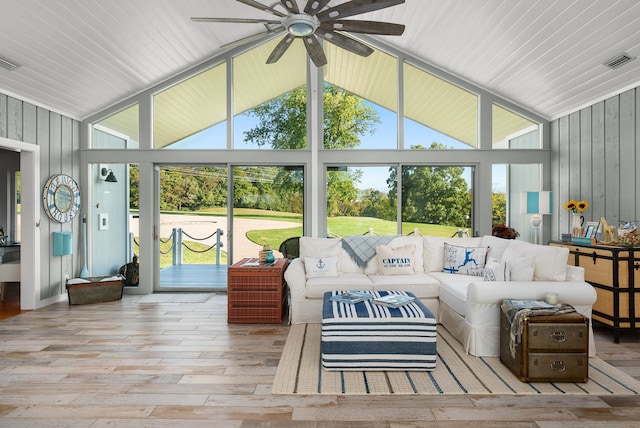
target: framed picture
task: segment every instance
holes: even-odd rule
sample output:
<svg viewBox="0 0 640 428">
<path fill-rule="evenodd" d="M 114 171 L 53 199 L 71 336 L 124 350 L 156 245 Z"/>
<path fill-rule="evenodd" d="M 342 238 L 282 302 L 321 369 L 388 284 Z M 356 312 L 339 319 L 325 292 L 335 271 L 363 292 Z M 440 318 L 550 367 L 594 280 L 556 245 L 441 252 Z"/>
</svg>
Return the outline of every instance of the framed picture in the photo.
<svg viewBox="0 0 640 428">
<path fill-rule="evenodd" d="M 585 228 L 584 237 L 589 238 L 595 238 L 599 228 L 599 222 L 587 222 Z"/>
</svg>

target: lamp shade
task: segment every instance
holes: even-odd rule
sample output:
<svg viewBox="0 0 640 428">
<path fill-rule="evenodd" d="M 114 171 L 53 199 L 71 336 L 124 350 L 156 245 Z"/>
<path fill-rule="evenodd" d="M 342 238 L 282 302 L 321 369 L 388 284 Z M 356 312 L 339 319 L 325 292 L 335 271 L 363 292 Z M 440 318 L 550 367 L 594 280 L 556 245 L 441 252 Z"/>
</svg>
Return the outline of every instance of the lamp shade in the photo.
<svg viewBox="0 0 640 428">
<path fill-rule="evenodd" d="M 521 212 L 525 214 L 538 214 L 547 215 L 552 214 L 552 191 L 533 191 L 531 192 L 522 192 L 521 197 Z"/>
</svg>

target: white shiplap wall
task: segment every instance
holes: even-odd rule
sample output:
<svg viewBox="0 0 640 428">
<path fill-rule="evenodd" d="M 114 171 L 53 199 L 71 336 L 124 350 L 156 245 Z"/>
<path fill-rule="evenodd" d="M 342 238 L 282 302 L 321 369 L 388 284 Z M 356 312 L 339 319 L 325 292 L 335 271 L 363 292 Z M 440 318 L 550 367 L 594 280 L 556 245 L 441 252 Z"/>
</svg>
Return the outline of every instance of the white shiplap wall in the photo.
<svg viewBox="0 0 640 428">
<path fill-rule="evenodd" d="M 640 132 L 640 86 L 550 122 L 552 155 L 552 181 L 554 192 L 554 204 L 559 207 L 559 215 L 555 216 L 552 228 L 552 236 L 556 237 L 569 231 L 569 213 L 562 208 L 569 199 L 586 200 L 590 206 L 584 213 L 585 221 L 599 221 L 603 216 L 609 224 L 617 226 L 620 220 L 640 220 L 640 174 L 637 168 L 640 157 L 638 139 Z"/>
<path fill-rule="evenodd" d="M 77 121 L 7 95 L 0 93 L 0 136 L 14 140 L 38 145 L 40 149 L 40 188 L 42 189 L 51 175 L 59 173 L 65 173 L 79 180 L 80 123 Z M 35 298 L 41 301 L 53 299 L 65 292 L 64 276 L 68 273 L 71 277 L 79 275 L 81 259 L 80 225 L 82 220 L 78 217 L 69 223 L 61 224 L 51 221 L 44 211 L 43 206 L 39 205 L 40 215 L 41 293 Z M 74 244 L 72 256 L 58 257 L 52 256 L 51 233 L 55 231 L 72 231 Z"/>
</svg>

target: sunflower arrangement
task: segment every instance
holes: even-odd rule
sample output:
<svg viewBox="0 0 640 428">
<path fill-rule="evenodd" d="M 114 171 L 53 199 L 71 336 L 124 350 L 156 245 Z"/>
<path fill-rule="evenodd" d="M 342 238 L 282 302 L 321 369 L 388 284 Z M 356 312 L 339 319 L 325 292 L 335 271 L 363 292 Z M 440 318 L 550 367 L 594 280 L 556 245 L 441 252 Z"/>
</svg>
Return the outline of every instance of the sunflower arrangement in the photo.
<svg viewBox="0 0 640 428">
<path fill-rule="evenodd" d="M 589 205 L 586 201 L 582 200 L 577 202 L 574 200 L 570 200 L 564 205 L 564 209 L 568 211 L 570 211 L 574 213 L 581 213 L 588 209 Z"/>
</svg>

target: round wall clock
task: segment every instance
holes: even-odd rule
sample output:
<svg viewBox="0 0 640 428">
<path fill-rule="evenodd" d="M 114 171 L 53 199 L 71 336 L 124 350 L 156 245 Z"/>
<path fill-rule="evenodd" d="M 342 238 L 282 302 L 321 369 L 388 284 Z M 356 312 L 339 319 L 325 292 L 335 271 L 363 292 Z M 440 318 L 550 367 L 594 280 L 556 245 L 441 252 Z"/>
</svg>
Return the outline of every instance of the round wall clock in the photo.
<svg viewBox="0 0 640 428">
<path fill-rule="evenodd" d="M 67 222 L 71 220 L 78 214 L 80 207 L 80 189 L 78 184 L 71 176 L 64 174 L 55 174 L 47 182 L 44 188 L 43 195 L 43 200 L 44 208 L 49 217 L 54 220 L 61 223 Z"/>
</svg>

